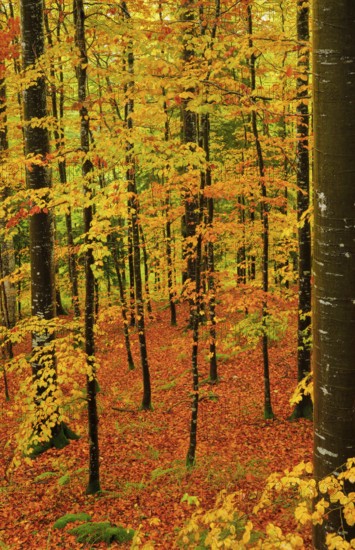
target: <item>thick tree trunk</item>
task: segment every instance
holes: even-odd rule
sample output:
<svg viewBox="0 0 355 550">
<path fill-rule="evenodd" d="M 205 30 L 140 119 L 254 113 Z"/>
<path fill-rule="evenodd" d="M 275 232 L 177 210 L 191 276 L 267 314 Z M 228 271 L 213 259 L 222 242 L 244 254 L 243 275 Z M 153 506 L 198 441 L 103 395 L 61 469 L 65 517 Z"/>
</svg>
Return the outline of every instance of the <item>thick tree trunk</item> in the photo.
<svg viewBox="0 0 355 550">
<path fill-rule="evenodd" d="M 84 228 L 87 247 L 85 254 L 85 350 L 89 372 L 87 379 L 88 422 L 89 440 L 89 478 L 86 493 L 93 494 L 100 491 L 99 454 L 97 402 L 96 398 L 97 388 L 97 378 L 94 358 L 95 354 L 94 324 L 95 316 L 95 282 L 93 270 L 94 260 L 93 252 L 90 242 L 89 234 L 93 218 L 93 208 L 91 204 L 84 207 Z M 85 30 L 85 16 L 83 0 L 74 0 L 73 6 L 75 29 L 75 41 L 80 53 L 80 62 L 77 68 L 78 92 L 78 98 L 80 106 L 80 129 L 81 149 L 86 156 L 89 152 L 89 135 L 90 127 L 89 114 L 85 105 L 87 94 L 87 67 L 88 61 Z M 93 167 L 89 159 L 85 158 L 82 168 L 82 174 L 84 178 L 84 194 L 86 198 L 91 198 L 91 191 L 88 184 Z"/>
<path fill-rule="evenodd" d="M 196 246 L 192 242 L 196 234 L 196 230 L 198 223 L 198 214 L 199 204 L 198 195 L 194 189 L 188 188 L 184 192 L 184 203 L 185 211 L 183 223 L 184 250 L 184 256 L 186 259 L 186 272 L 183 278 L 184 282 L 195 282 L 196 270 L 196 261 L 195 252 Z M 192 24 L 195 18 L 194 11 L 195 5 L 194 0 L 187 0 L 183 5 L 183 9 L 181 17 L 186 26 L 184 33 L 184 38 L 183 61 L 187 71 L 194 57 L 194 52 L 191 39 L 193 37 Z M 193 151 L 197 144 L 198 128 L 198 115 L 188 108 L 189 99 L 185 98 L 182 101 L 182 143 L 187 144 Z M 194 88 L 187 86 L 185 91 L 194 94 Z M 191 326 L 193 321 L 191 316 L 190 322 Z"/>
<path fill-rule="evenodd" d="M 340 469 L 349 457 L 355 457 L 355 242 L 355 86 L 355 3 L 351 0 L 336 0 L 330 1 L 314 0 L 314 126 L 315 135 L 314 212 L 314 272 L 313 359 L 314 381 L 314 457 L 315 475 L 318 480 Z M 326 549 L 326 533 L 339 532 L 348 540 L 355 538 L 355 528 L 348 525 L 338 510 L 326 515 L 323 524 L 315 526 L 313 545 L 318 550 Z"/>
<path fill-rule="evenodd" d="M 53 216 L 50 210 L 44 208 L 37 212 L 33 213 L 30 218 L 31 302 L 31 313 L 41 322 L 45 320 L 49 321 L 55 317 L 55 283 L 53 253 L 54 249 Z M 48 130 L 45 125 L 30 123 L 33 119 L 41 121 L 47 117 L 46 96 L 46 84 L 44 75 L 40 73 L 36 81 L 24 90 L 24 140 L 26 157 L 35 155 L 37 162 L 26 165 L 26 183 L 30 193 L 44 189 L 48 200 L 51 186 L 51 176 L 46 157 L 50 151 Z M 52 444 L 42 434 L 42 428 L 50 416 L 55 425 L 51 431 L 53 438 L 60 429 L 59 413 L 52 392 L 46 392 L 49 385 L 56 384 L 56 373 L 53 342 L 55 334 L 45 327 L 41 329 L 39 325 L 37 330 L 32 333 L 32 357 L 31 361 L 34 385 L 36 385 L 36 417 L 33 421 L 34 425 L 34 444 L 46 442 L 46 448 Z M 20 4 L 21 12 L 21 38 L 23 65 L 24 69 L 33 67 L 44 51 L 43 4 L 41 0 L 22 0 Z M 44 399 L 46 412 L 43 412 Z"/>
</svg>

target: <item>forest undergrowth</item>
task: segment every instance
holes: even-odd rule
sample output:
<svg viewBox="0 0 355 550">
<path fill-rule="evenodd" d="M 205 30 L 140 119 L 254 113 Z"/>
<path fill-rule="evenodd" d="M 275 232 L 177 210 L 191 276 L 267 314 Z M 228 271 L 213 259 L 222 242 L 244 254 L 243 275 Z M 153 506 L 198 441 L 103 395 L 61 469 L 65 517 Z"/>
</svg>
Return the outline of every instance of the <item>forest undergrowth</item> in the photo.
<svg viewBox="0 0 355 550">
<path fill-rule="evenodd" d="M 170 327 L 169 311 L 163 303 L 154 303 L 153 317 L 147 324 L 147 336 L 153 395 L 153 411 L 139 411 L 142 385 L 137 334 L 132 328 L 132 347 L 137 369 L 128 371 L 122 330 L 116 308 L 107 308 L 100 324 L 97 346 L 99 362 L 99 393 L 101 476 L 102 493 L 94 496 L 84 495 L 87 476 L 88 444 L 85 434 L 86 410 L 82 409 L 82 419 L 73 426 L 83 437 L 61 450 L 51 449 L 32 461 L 23 462 L 15 471 L 11 469 L 14 447 L 14 438 L 20 420 L 14 412 L 12 402 L 6 402 L 1 384 L 0 437 L 0 549 L 75 549 L 84 547 L 67 530 L 53 528 L 55 521 L 65 514 L 88 513 L 94 522 L 108 522 L 140 530 L 142 542 L 152 541 L 154 548 L 169 549 L 174 547 L 179 530 L 194 511 L 197 499 L 204 510 L 212 507 L 219 492 L 224 489 L 240 494 L 239 509 L 246 514 L 250 513 L 261 495 L 268 475 L 311 459 L 312 425 L 307 421 L 288 422 L 292 410 L 289 400 L 296 386 L 297 375 L 296 354 L 296 315 L 290 315 L 286 332 L 280 341 L 273 342 L 270 348 L 270 366 L 273 409 L 277 418 L 273 420 L 263 420 L 263 378 L 261 346 L 249 346 L 234 330 L 241 313 L 230 308 L 235 290 L 221 294 L 218 309 L 219 384 L 208 384 L 208 327 L 202 327 L 199 353 L 200 383 L 197 460 L 195 468 L 186 471 L 185 462 L 189 436 L 191 389 L 191 335 L 187 328 L 188 312 L 184 305 L 178 307 L 178 326 Z M 295 530 L 292 501 L 280 496 L 269 508 L 259 513 L 255 528 L 261 531 L 270 520 L 286 531 Z M 12 373 L 9 381 L 11 396 L 19 382 Z M 312 548 L 309 531 L 301 533 L 308 547 Z M 283 304 L 285 311 L 295 310 L 295 304 L 288 301 Z M 98 543 L 95 548 L 105 548 L 106 543 Z M 125 546 L 114 542 L 110 548 Z"/>
</svg>

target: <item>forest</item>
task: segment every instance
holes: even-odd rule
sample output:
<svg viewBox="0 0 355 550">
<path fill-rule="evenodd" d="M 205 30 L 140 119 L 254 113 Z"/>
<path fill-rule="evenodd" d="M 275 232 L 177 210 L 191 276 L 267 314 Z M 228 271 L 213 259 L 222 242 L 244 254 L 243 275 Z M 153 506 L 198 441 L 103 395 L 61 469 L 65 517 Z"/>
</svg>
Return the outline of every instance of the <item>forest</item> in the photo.
<svg viewBox="0 0 355 550">
<path fill-rule="evenodd" d="M 347 0 L 0 0 L 0 550 L 105 548 L 154 549 L 355 549 L 355 290 L 355 2 Z"/>
</svg>

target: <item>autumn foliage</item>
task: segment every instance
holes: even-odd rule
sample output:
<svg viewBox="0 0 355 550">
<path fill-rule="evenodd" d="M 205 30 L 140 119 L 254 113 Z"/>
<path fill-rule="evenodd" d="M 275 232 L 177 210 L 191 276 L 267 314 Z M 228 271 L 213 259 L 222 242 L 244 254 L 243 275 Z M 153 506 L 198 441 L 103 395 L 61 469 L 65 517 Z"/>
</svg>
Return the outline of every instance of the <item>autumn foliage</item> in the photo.
<svg viewBox="0 0 355 550">
<path fill-rule="evenodd" d="M 308 5 L 294 0 L 187 1 L 73 2 L 51 0 L 38 6 L 44 41 L 43 55 L 29 49 L 35 60 L 24 68 L 26 41 L 20 30 L 18 5 L 0 4 L 0 333 L 2 350 L 0 392 L 0 546 L 6 549 L 107 547 L 156 548 L 311 548 L 311 528 L 334 503 L 354 525 L 353 462 L 336 479 L 331 476 L 317 487 L 324 496 L 312 511 L 312 499 L 318 494 L 311 468 L 311 423 L 305 419 L 289 422 L 296 404 L 306 398 L 311 411 L 311 375 L 297 365 L 297 352 L 310 349 L 310 308 L 299 304 L 300 240 L 312 219 L 308 188 L 299 186 L 300 147 L 307 156 L 312 146 L 311 132 L 301 132 L 310 105 L 309 40 L 299 40 L 296 23 L 301 12 L 308 17 Z M 42 274 L 41 254 L 45 249 L 51 264 L 48 297 L 53 315 L 43 315 L 34 299 L 33 280 Z M 42 83 L 46 116 L 24 118 L 29 94 Z M 28 150 L 28 134 L 40 132 L 48 139 L 49 151 Z M 46 185 L 32 185 L 37 172 L 47 175 Z M 46 223 L 52 238 L 41 242 L 41 224 Z M 342 540 L 329 539 L 329 548 L 349 548 Z M 32 250 L 37 247 L 37 265 Z"/>
</svg>

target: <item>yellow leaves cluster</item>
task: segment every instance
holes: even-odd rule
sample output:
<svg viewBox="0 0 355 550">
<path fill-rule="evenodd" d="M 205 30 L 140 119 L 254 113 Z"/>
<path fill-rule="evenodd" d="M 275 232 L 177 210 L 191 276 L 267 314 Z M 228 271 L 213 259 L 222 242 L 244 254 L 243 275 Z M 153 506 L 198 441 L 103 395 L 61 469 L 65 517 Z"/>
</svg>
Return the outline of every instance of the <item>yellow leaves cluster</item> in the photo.
<svg viewBox="0 0 355 550">
<path fill-rule="evenodd" d="M 196 511 L 181 531 L 177 541 L 183 549 L 192 549 L 196 547 L 202 542 L 204 547 L 213 549 L 224 548 L 229 548 L 237 550 L 254 549 L 272 550 L 279 548 L 285 550 L 301 549 L 305 547 L 303 539 L 297 532 L 284 534 L 278 526 L 271 523 L 267 525 L 264 534 L 254 531 L 253 522 L 247 519 L 235 504 L 243 499 L 238 492 L 230 494 L 222 491 L 217 500 L 214 508 L 205 512 L 200 509 Z M 355 525 L 355 492 L 346 493 L 344 489 L 344 481 L 355 480 L 355 458 L 347 461 L 346 470 L 337 475 L 328 476 L 318 483 L 311 477 L 313 470 L 312 463 L 301 462 L 291 470 L 286 470 L 282 473 L 273 473 L 269 478 L 262 496 L 258 504 L 254 507 L 253 514 L 258 515 L 261 510 L 272 507 L 276 494 L 291 492 L 288 498 L 294 505 L 294 516 L 300 528 L 309 523 L 315 524 L 322 524 L 327 514 L 333 507 L 340 508 L 347 525 Z M 355 548 L 355 539 L 349 543 L 337 534 L 328 534 L 327 539 L 327 545 L 329 549 L 346 549 Z M 318 500 L 312 511 L 312 502 L 318 496 Z M 324 498 L 318 495 L 325 494 Z"/>
<path fill-rule="evenodd" d="M 345 550 L 354 549 L 355 547 L 355 539 L 353 539 L 349 542 L 345 541 L 340 535 L 333 534 L 328 534 L 326 538 L 326 543 L 329 550 Z"/>
<path fill-rule="evenodd" d="M 315 506 L 315 509 L 311 516 L 311 518 L 313 525 L 319 524 L 323 524 L 323 519 L 326 512 L 326 510 L 329 506 L 329 503 L 323 498 L 317 502 Z"/>
<path fill-rule="evenodd" d="M 30 448 L 50 440 L 52 436 L 52 428 L 58 423 L 65 422 L 73 427 L 73 423 L 79 416 L 82 408 L 86 403 L 85 383 L 84 383 L 87 365 L 87 358 L 82 347 L 82 321 L 62 319 L 54 319 L 48 320 L 32 317 L 20 321 L 14 328 L 0 334 L 5 341 L 9 340 L 14 343 L 24 341 L 30 333 L 35 333 L 37 340 L 43 340 L 56 334 L 56 340 L 48 340 L 44 345 L 34 349 L 31 355 L 19 354 L 7 362 L 6 367 L 7 372 L 16 372 L 22 383 L 16 397 L 11 413 L 17 416 L 21 422 L 18 432 L 12 442 L 16 448 L 9 472 L 19 466 L 25 459 L 28 463 L 26 456 Z M 37 369 L 37 379 L 32 378 L 31 365 Z M 98 369 L 96 362 L 93 368 Z M 89 372 L 92 376 L 92 366 Z"/>
<path fill-rule="evenodd" d="M 264 534 L 255 532 L 252 521 L 246 521 L 245 517 L 236 506 L 236 499 L 241 500 L 238 492 L 227 495 L 223 490 L 217 499 L 215 507 L 205 513 L 199 510 L 194 514 L 179 534 L 178 542 L 181 547 L 187 549 L 194 549 L 202 542 L 204 547 L 214 549 L 220 548 L 238 550 L 255 549 L 272 550 L 279 548 L 289 550 L 305 548 L 301 535 L 291 533 L 285 535 L 279 527 L 273 524 L 268 525 Z"/>
<path fill-rule="evenodd" d="M 266 540 L 264 540 L 257 545 L 256 548 L 261 548 L 267 550 L 272 550 L 278 548 L 285 550 L 301 549 L 304 548 L 304 543 L 302 537 L 298 535 L 292 534 L 288 534 L 285 536 L 280 528 L 272 524 L 269 524 L 266 529 Z"/>
<path fill-rule="evenodd" d="M 300 381 L 295 390 L 290 400 L 290 404 L 293 406 L 300 402 L 302 399 L 303 395 L 310 395 L 313 402 L 313 388 L 312 371 Z"/>
<path fill-rule="evenodd" d="M 309 508 L 306 501 L 302 501 L 297 507 L 295 511 L 295 517 L 297 521 L 300 525 L 303 525 L 309 522 L 311 518 L 311 516 L 309 512 Z"/>
</svg>

